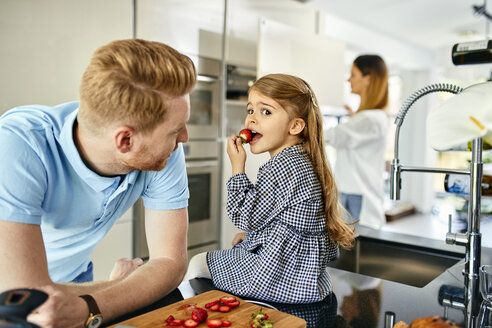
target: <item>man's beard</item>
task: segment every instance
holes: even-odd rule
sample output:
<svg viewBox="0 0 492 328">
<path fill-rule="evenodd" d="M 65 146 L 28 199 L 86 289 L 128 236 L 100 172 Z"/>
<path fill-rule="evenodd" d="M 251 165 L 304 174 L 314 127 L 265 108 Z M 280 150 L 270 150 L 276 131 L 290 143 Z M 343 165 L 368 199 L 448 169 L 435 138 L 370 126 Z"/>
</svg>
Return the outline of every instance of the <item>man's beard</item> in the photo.
<svg viewBox="0 0 492 328">
<path fill-rule="evenodd" d="M 132 170 L 149 171 L 161 171 L 165 167 L 167 163 L 167 159 L 158 159 L 154 156 L 152 152 L 147 149 L 149 148 L 145 146 L 145 147 L 141 149 L 138 153 L 134 154 L 131 158 L 127 159 L 124 163 L 128 168 Z"/>
</svg>

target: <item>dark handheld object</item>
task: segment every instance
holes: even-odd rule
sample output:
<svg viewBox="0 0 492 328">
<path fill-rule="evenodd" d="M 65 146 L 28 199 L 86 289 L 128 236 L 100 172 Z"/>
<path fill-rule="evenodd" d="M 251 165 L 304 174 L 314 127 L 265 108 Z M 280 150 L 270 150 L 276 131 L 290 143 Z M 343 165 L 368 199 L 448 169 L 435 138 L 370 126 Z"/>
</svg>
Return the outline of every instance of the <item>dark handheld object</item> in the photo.
<svg viewBox="0 0 492 328">
<path fill-rule="evenodd" d="M 455 44 L 452 49 L 452 61 L 454 65 L 460 65 L 481 64 L 492 63 L 492 40 L 484 40 L 480 41 L 461 43 Z"/>
<path fill-rule="evenodd" d="M 47 294 L 41 291 L 33 289 L 14 289 L 12 290 L 8 290 L 0 294 L 0 328 L 9 327 L 17 327 L 22 328 L 26 327 L 31 328 L 39 328 L 38 326 L 26 321 L 26 318 L 29 313 L 43 303 L 48 298 Z"/>
</svg>

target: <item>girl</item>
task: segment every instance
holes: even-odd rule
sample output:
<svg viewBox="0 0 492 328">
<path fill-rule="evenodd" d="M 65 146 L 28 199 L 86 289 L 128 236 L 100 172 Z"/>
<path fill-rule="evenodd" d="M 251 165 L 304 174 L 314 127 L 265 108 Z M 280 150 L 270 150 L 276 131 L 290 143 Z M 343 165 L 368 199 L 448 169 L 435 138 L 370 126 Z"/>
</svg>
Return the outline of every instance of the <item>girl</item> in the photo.
<svg viewBox="0 0 492 328">
<path fill-rule="evenodd" d="M 332 291 L 329 275 L 325 269 L 327 263 L 338 257 L 338 246 L 351 247 L 355 233 L 341 219 L 336 186 L 325 157 L 322 129 L 322 119 L 315 95 L 307 83 L 300 78 L 282 74 L 273 74 L 262 77 L 250 88 L 245 126 L 255 134 L 249 146 L 253 154 L 268 152 L 272 158 L 260 168 L 256 185 L 252 184 L 245 174 L 246 154 L 239 137 L 233 136 L 228 139 L 227 151 L 231 161 L 233 175 L 227 183 L 228 196 L 227 205 L 228 215 L 235 225 L 246 233 L 236 236 L 233 249 L 215 251 L 199 254 L 191 260 L 187 278 L 210 276 L 218 288 L 240 296 L 285 303 L 306 303 L 320 301 Z M 206 259 L 206 266 L 198 263 Z"/>
<path fill-rule="evenodd" d="M 388 73 L 385 63 L 379 55 L 363 55 L 356 58 L 352 66 L 349 82 L 353 93 L 360 95 L 360 105 L 356 113 L 346 106 L 350 117 L 347 121 L 330 129 L 325 132 L 326 141 L 336 149 L 337 155 L 334 172 L 337 184 L 341 193 L 340 197 L 342 205 L 351 215 L 354 220 L 359 220 L 359 224 L 378 229 L 386 222 L 383 203 L 384 199 L 384 180 L 383 176 L 385 167 L 384 155 L 388 125 L 388 119 L 384 109 L 388 103 Z"/>
</svg>

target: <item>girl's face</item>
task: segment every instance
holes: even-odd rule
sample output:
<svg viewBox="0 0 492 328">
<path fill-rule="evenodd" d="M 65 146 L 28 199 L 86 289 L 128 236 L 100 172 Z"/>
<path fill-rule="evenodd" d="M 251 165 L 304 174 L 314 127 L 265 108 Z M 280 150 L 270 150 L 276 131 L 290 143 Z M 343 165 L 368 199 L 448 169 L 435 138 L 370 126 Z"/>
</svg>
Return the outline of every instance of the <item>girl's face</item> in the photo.
<svg viewBox="0 0 492 328">
<path fill-rule="evenodd" d="M 298 143 L 300 138 L 292 134 L 292 127 L 296 120 L 291 120 L 286 111 L 279 103 L 272 99 L 255 90 L 249 92 L 247 111 L 247 115 L 245 121 L 245 127 L 256 133 L 250 144 L 251 153 L 258 154 L 268 151 L 272 158 L 282 150 Z"/>
<path fill-rule="evenodd" d="M 354 65 L 352 65 L 350 78 L 348 80 L 351 86 L 351 93 L 361 95 L 365 93 L 369 85 L 370 76 L 369 75 L 363 76 L 362 72 Z"/>
</svg>

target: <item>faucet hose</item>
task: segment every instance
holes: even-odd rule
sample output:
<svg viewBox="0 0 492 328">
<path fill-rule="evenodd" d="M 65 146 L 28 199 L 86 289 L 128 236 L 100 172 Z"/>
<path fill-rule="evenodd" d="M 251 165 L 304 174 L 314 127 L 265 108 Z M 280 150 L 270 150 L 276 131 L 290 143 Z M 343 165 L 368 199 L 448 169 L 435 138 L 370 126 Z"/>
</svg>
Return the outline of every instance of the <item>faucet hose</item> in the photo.
<svg viewBox="0 0 492 328">
<path fill-rule="evenodd" d="M 398 127 L 401 126 L 410 107 L 419 99 L 425 95 L 436 92 L 447 92 L 451 93 L 456 94 L 464 90 L 463 88 L 455 85 L 444 83 L 439 83 L 435 84 L 432 84 L 424 87 L 416 91 L 407 98 L 403 103 L 400 110 L 395 119 L 395 123 Z"/>
</svg>

